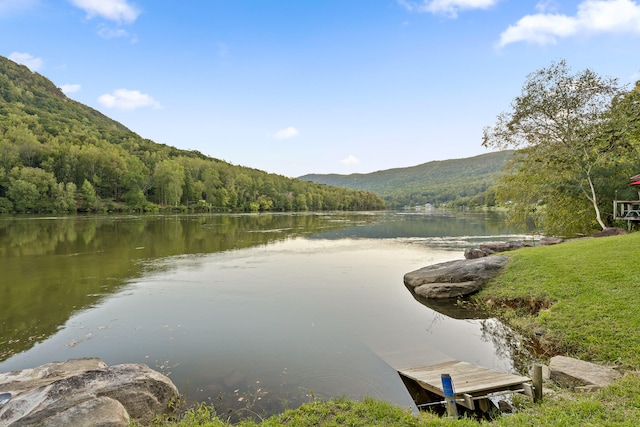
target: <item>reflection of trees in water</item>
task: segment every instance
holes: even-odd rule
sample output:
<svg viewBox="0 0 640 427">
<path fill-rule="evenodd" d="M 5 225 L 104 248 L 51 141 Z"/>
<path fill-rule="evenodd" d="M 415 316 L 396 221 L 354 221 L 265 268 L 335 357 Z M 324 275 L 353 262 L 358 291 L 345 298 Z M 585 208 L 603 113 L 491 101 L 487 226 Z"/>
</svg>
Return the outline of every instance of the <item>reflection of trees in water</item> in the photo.
<svg viewBox="0 0 640 427">
<path fill-rule="evenodd" d="M 312 234 L 322 230 L 343 228 L 349 226 L 351 220 L 370 221 L 371 216 L 345 213 L 325 214 L 302 213 L 298 214 L 171 215 L 99 216 L 73 216 L 53 218 L 37 217 L 5 217 L 0 220 L 0 270 L 2 277 L 0 284 L 0 361 L 28 349 L 52 335 L 76 312 L 96 304 L 105 297 L 118 291 L 128 282 L 143 275 L 151 262 L 178 255 L 205 254 L 264 245 L 294 237 Z M 335 221 L 336 217 L 345 221 Z"/>
<path fill-rule="evenodd" d="M 476 308 L 466 300 L 461 298 L 459 299 L 433 299 L 422 297 L 414 292 L 413 288 L 407 286 L 407 289 L 418 302 L 435 312 L 453 319 L 463 320 L 478 319 L 482 319 L 487 317 L 486 313 Z"/>
<path fill-rule="evenodd" d="M 457 300 L 449 299 L 440 300 L 436 299 L 428 299 L 415 294 L 411 288 L 407 287 L 416 300 L 430 309 L 435 313 L 427 329 L 428 332 L 448 318 L 463 320 L 480 320 L 482 339 L 493 344 L 497 355 L 508 360 L 512 360 L 516 371 L 522 374 L 527 374 L 533 359 L 530 352 L 531 344 L 528 340 L 494 318 L 489 318 L 486 313 L 475 308 L 462 299 Z"/>
<path fill-rule="evenodd" d="M 497 355 L 512 360 L 514 364 L 514 369 L 521 374 L 526 375 L 530 369 L 533 359 L 528 349 L 530 347 L 525 337 L 523 337 L 504 324 L 497 320 L 493 319 L 485 319 L 481 321 L 482 339 L 493 343 Z"/>
<path fill-rule="evenodd" d="M 444 315 L 436 311 L 433 311 L 433 317 L 426 329 L 427 332 L 433 332 L 434 327 L 443 322 L 446 320 L 447 316 Z"/>
</svg>

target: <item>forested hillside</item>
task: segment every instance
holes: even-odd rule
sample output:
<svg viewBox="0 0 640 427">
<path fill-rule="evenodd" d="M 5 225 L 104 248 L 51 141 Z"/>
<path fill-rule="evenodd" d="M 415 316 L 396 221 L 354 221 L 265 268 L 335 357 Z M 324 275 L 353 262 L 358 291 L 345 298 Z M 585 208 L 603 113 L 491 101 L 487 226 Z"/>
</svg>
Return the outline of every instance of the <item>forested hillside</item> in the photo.
<svg viewBox="0 0 640 427">
<path fill-rule="evenodd" d="M 438 205 L 442 204 L 476 206 L 484 205 L 493 206 L 495 202 L 495 191 L 493 187 L 497 182 L 499 171 L 513 152 L 508 150 L 468 158 L 440 161 L 434 161 L 411 167 L 385 170 L 367 174 L 333 175 L 305 175 L 298 179 L 374 192 L 384 199 L 388 207 L 399 207 L 423 205 L 427 203 Z"/>
<path fill-rule="evenodd" d="M 0 56 L 0 213 L 55 213 L 85 211 L 155 211 L 161 209 L 208 211 L 294 211 L 317 210 L 364 210 L 384 208 L 384 202 L 371 192 L 334 187 L 294 179 L 232 164 L 206 156 L 196 151 L 185 151 L 145 139 L 95 110 L 70 99 L 48 79 Z"/>
</svg>

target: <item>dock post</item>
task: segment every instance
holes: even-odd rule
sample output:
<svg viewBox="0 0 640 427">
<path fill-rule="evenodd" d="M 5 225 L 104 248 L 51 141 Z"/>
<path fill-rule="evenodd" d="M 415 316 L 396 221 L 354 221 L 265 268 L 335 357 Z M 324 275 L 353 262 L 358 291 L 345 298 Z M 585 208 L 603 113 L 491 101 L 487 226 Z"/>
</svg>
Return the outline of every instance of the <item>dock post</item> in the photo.
<svg viewBox="0 0 640 427">
<path fill-rule="evenodd" d="M 449 374 L 441 374 L 441 379 L 446 405 L 447 413 L 449 417 L 454 418 L 458 418 L 458 413 L 456 404 L 455 399 L 455 393 L 454 393 L 452 380 Z"/>
<path fill-rule="evenodd" d="M 533 374 L 534 396 L 534 402 L 538 403 L 542 403 L 542 391 L 543 386 L 542 371 L 542 364 L 536 363 L 533 367 Z"/>
</svg>

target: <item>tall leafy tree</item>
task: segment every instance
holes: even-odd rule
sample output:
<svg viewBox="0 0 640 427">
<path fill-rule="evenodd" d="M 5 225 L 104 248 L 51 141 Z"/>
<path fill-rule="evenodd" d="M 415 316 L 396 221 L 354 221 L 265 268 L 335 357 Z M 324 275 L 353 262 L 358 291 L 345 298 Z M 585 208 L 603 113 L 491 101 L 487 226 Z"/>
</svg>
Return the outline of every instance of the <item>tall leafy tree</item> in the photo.
<svg viewBox="0 0 640 427">
<path fill-rule="evenodd" d="M 611 104 L 623 91 L 616 79 L 601 77 L 588 69 L 573 75 L 567 63 L 563 60 L 528 75 L 520 95 L 513 100 L 510 111 L 500 114 L 495 125 L 485 128 L 483 134 L 483 145 L 487 147 L 520 149 L 513 158 L 502 178 L 499 194 L 503 200 L 511 200 L 510 208 L 515 217 L 523 221 L 529 212 L 543 213 L 538 218 L 546 232 L 560 234 L 583 231 L 597 224 L 602 229 L 607 228 L 601 212 L 600 180 L 607 177 L 612 162 L 620 153 L 623 144 L 618 140 L 606 137 L 604 130 L 611 117 Z M 585 216 L 585 204 L 591 208 L 591 220 Z"/>
<path fill-rule="evenodd" d="M 177 205 L 182 195 L 184 178 L 185 177 L 184 168 L 177 162 L 173 160 L 161 160 L 156 166 L 153 177 L 158 193 L 158 202 L 165 205 Z"/>
</svg>

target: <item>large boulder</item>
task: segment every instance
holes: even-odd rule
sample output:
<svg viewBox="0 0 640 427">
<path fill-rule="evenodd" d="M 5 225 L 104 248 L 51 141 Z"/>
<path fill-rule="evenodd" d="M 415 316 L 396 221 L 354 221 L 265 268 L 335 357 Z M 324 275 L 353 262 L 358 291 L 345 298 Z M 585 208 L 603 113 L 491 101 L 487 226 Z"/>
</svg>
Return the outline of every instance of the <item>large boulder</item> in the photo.
<svg viewBox="0 0 640 427">
<path fill-rule="evenodd" d="M 501 269 L 507 264 L 509 258 L 502 256 L 493 256 L 481 258 L 451 261 L 433 265 L 405 274 L 404 282 L 407 287 L 418 296 L 425 298 L 455 298 L 476 292 L 491 278 L 498 274 Z"/>
<path fill-rule="evenodd" d="M 0 406 L 0 426 L 78 426 L 127 427 L 132 419 L 141 424 L 148 424 L 156 415 L 167 413 L 171 407 L 171 403 L 178 397 L 178 390 L 168 377 L 157 372 L 142 364 L 122 364 L 109 367 L 100 359 L 90 358 L 50 363 L 31 369 L 0 374 L 0 394 L 10 393 L 11 397 L 9 401 Z"/>
</svg>

